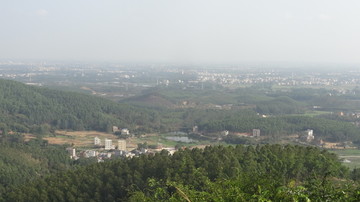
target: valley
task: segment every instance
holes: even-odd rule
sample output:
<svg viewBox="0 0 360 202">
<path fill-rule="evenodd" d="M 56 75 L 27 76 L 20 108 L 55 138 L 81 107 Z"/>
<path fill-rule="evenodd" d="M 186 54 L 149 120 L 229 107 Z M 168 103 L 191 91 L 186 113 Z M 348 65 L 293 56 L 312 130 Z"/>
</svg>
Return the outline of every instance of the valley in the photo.
<svg viewBox="0 0 360 202">
<path fill-rule="evenodd" d="M 322 153 L 315 157 L 304 157 L 308 161 L 303 170 L 291 171 L 299 174 L 283 175 L 285 181 L 292 179 L 307 187 L 311 176 L 306 169 L 316 169 L 333 160 L 334 170 L 328 172 L 334 176 L 356 182 L 360 163 L 360 109 L 360 99 L 356 82 L 345 88 L 345 83 L 332 83 L 333 89 L 322 83 L 305 87 L 301 85 L 281 87 L 272 83 L 279 80 L 270 79 L 237 86 L 233 82 L 230 87 L 223 79 L 208 80 L 198 83 L 188 79 L 186 73 L 165 71 L 161 75 L 169 82 L 157 81 L 156 85 L 150 85 L 151 75 L 143 78 L 141 83 L 131 84 L 127 82 L 124 87 L 109 88 L 108 84 L 99 81 L 96 75 L 93 83 L 88 80 L 86 86 L 80 78 L 66 84 L 69 88 L 53 83 L 43 77 L 41 85 L 26 84 L 10 80 L 0 80 L 0 112 L 2 113 L 0 127 L 0 138 L 4 155 L 0 160 L 5 166 L 6 173 L 0 188 L 0 194 L 23 185 L 28 180 L 32 180 L 36 183 L 47 183 L 47 176 L 51 178 L 59 172 L 75 172 L 95 166 L 107 166 L 117 162 L 123 162 L 124 169 L 135 161 L 151 161 L 145 158 L 166 158 L 174 158 L 182 152 L 200 152 L 196 155 L 209 155 L 201 152 L 209 151 L 214 152 L 218 147 L 222 151 L 238 148 L 247 154 L 260 155 L 259 151 L 271 146 L 270 157 L 257 156 L 254 162 L 261 163 L 253 168 L 260 172 L 267 172 L 278 165 L 273 165 L 266 159 L 273 158 L 272 153 L 281 159 L 282 149 L 296 150 L 302 148 Z M 205 165 L 196 165 L 193 169 L 210 169 L 200 175 L 212 183 L 220 183 L 215 179 L 221 179 L 223 174 L 245 177 L 251 175 L 248 167 L 251 163 L 239 156 L 231 156 L 230 152 L 225 158 L 239 158 L 244 175 L 236 175 L 228 168 L 218 167 L 216 173 Z M 142 170 L 136 171 L 149 178 L 129 182 L 151 190 L 150 180 L 155 178 L 157 183 L 166 178 L 174 180 L 179 178 L 165 175 L 167 168 L 160 172 L 155 171 L 151 174 Z M 132 196 L 118 195 L 122 199 L 136 198 L 137 190 L 118 192 L 127 193 Z M 227 77 L 227 74 L 205 74 L 207 78 Z M 298 175 L 304 171 L 310 178 L 300 179 Z M 283 173 L 295 165 L 282 159 L 283 164 L 290 163 Z M 191 180 L 182 182 L 175 187 L 186 186 Z M 142 75 L 143 69 L 131 72 L 135 75 Z M 22 166 L 28 166 L 30 170 L 16 171 Z M 7 200 L 17 198 L 9 194 L 4 194 Z M 329 159 L 325 161 L 320 161 L 325 152 Z M 183 82 L 172 83 L 170 78 L 175 78 Z M 165 184 L 158 184 L 162 188 L 173 185 Z M 86 75 L 87 71 L 83 68 L 80 75 Z M 261 165 L 269 166 L 268 170 L 264 171 Z M 194 190 L 188 187 L 187 191 L 190 195 Z M 7 155 L 14 152 L 9 162 Z M 121 94 L 126 92 L 126 96 L 111 96 Z M 131 180 L 137 173 L 131 173 Z M 127 80 L 136 76 L 125 77 Z M 28 157 L 29 161 L 21 160 Z M 278 177 L 282 174 L 273 174 Z"/>
</svg>

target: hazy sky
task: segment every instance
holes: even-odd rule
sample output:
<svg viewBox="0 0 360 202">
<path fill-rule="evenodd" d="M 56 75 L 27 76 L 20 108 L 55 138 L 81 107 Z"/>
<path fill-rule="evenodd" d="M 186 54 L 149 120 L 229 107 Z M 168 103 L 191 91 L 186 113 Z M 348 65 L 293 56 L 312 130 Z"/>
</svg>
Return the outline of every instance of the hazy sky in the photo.
<svg viewBox="0 0 360 202">
<path fill-rule="evenodd" d="M 2 0 L 0 4 L 0 59 L 76 60 L 136 62 L 234 63 L 248 61 L 324 62 L 329 63 L 360 63 L 360 0 L 243 0 L 58 0 Z"/>
</svg>

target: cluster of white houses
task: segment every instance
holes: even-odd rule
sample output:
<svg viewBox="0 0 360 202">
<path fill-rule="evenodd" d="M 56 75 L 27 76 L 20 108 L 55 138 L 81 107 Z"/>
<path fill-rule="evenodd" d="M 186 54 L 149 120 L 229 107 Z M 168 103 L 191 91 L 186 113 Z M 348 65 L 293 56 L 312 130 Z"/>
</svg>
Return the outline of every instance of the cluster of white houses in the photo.
<svg viewBox="0 0 360 202">
<path fill-rule="evenodd" d="M 127 150 L 127 146 L 126 141 L 125 139 L 117 140 L 117 148 L 116 145 L 113 145 L 113 140 L 105 138 L 104 141 L 104 148 L 99 150 L 85 150 L 81 152 L 79 156 L 81 156 L 87 158 L 94 157 L 98 157 L 98 159 L 109 158 L 113 155 L 118 156 L 131 156 L 131 155 Z M 71 147 L 72 148 L 66 148 L 69 153 L 71 158 L 74 159 L 78 159 L 79 157 L 77 156 L 76 149 Z M 95 136 L 94 141 L 94 145 L 97 146 L 102 146 L 101 139 Z M 109 151 L 112 150 L 111 152 Z"/>
<path fill-rule="evenodd" d="M 127 151 L 127 143 L 125 139 L 117 139 L 117 145 L 114 145 L 112 139 L 104 138 L 104 144 L 102 144 L 102 140 L 98 137 L 94 137 L 94 146 L 98 149 L 88 150 L 84 150 L 80 152 L 78 157 L 75 148 L 67 148 L 71 158 L 74 159 L 78 159 L 79 156 L 87 158 L 93 157 L 97 157 L 99 162 L 103 161 L 103 159 L 110 158 L 114 155 L 115 156 L 120 156 L 131 157 L 139 155 L 143 153 L 149 152 L 145 149 L 135 149 L 131 151 L 132 152 Z M 313 130 L 309 129 L 300 134 L 299 137 L 300 141 L 309 143 L 314 142 L 315 138 Z M 256 137 L 260 137 L 260 133 L 261 133 L 260 129 L 253 129 L 251 133 L 240 134 L 241 136 Z M 160 147 L 151 152 L 161 151 L 163 148 L 171 153 L 175 152 L 175 148 L 164 148 Z M 226 130 L 221 132 L 222 135 L 225 136 L 229 135 L 229 131 Z M 120 133 L 129 134 L 127 129 L 122 129 Z M 192 131 L 197 132 L 198 127 L 194 127 Z M 322 142 L 321 138 L 319 142 Z"/>
<path fill-rule="evenodd" d="M 104 149 L 107 150 L 115 149 L 116 145 L 113 145 L 113 141 L 110 139 L 105 138 L 104 143 Z M 117 149 L 120 150 L 126 151 L 126 140 L 122 139 L 123 140 L 118 140 Z M 101 146 L 101 139 L 97 137 L 95 137 L 94 140 L 94 145 L 99 146 Z"/>
</svg>

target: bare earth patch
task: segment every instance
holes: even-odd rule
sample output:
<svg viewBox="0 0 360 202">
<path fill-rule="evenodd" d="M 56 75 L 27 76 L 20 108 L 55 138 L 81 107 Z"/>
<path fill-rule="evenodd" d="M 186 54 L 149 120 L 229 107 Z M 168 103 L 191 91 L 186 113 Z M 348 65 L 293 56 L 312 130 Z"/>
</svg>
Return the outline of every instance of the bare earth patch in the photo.
<svg viewBox="0 0 360 202">
<path fill-rule="evenodd" d="M 113 140 L 113 144 L 117 144 L 114 142 L 118 139 L 115 135 L 102 132 L 94 131 L 63 131 L 57 130 L 59 131 L 55 131 L 56 135 L 55 137 L 46 137 L 43 139 L 48 140 L 49 144 L 68 144 L 73 145 L 76 147 L 86 147 L 93 146 L 94 144 L 94 138 L 97 137 L 101 139 L 103 145 L 104 143 L 105 138 Z"/>
</svg>

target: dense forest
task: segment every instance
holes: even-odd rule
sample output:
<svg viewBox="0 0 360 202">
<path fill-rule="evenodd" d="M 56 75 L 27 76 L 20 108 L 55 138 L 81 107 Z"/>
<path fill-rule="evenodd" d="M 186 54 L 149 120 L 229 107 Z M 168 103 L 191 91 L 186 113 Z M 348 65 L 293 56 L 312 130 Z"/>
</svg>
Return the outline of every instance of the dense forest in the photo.
<svg viewBox="0 0 360 202">
<path fill-rule="evenodd" d="M 13 186 L 20 185 L 35 179 L 40 178 L 59 171 L 63 171 L 75 166 L 75 163 L 70 159 L 66 150 L 65 151 L 66 146 L 54 145 L 49 145 L 45 140 L 35 139 L 25 142 L 22 135 L 14 134 L 8 137 L 0 136 L 0 195 L 10 190 Z"/>
<path fill-rule="evenodd" d="M 161 131 L 172 130 L 179 130 L 190 131 L 193 126 L 197 125 L 202 133 L 216 133 L 220 134 L 220 131 L 227 130 L 231 132 L 249 133 L 255 128 L 261 129 L 261 134 L 265 136 L 278 137 L 280 138 L 289 135 L 300 134 L 308 129 L 312 129 L 317 138 L 332 142 L 350 141 L 359 142 L 359 138 L 360 131 L 357 125 L 360 121 L 354 114 L 358 112 L 356 109 L 359 105 L 360 98 L 357 94 L 351 95 L 343 95 L 333 90 L 319 89 L 309 89 L 303 88 L 299 89 L 275 90 L 270 87 L 261 87 L 257 86 L 234 89 L 229 89 L 223 88 L 215 90 L 207 89 L 203 90 L 189 89 L 185 90 L 172 86 L 167 88 L 156 88 L 145 91 L 142 95 L 125 100 L 122 102 L 138 106 L 145 107 L 159 112 L 160 116 L 159 122 L 164 124 L 160 127 Z M 221 105 L 228 105 L 232 106 L 231 110 L 223 109 L 216 109 L 216 105 L 221 107 Z M 351 114 L 346 116 L 342 116 L 336 115 L 340 112 Z M 187 104 L 183 106 L 182 101 Z M 261 116 L 266 114 L 266 118 Z M 314 106 L 317 107 L 314 111 Z"/>
<path fill-rule="evenodd" d="M 335 116 L 320 116 L 311 117 L 302 115 L 305 103 L 301 104 L 300 100 L 314 100 L 319 95 L 323 96 L 324 92 L 312 91 L 300 92 L 297 97 L 291 93 L 287 96 L 281 93 L 272 94 L 273 98 L 259 97 L 260 91 L 252 91 L 245 89 L 234 91 L 236 100 L 242 101 L 246 98 L 248 102 L 255 102 L 256 109 L 238 109 L 232 110 L 187 108 L 181 109 L 164 107 L 150 107 L 145 104 L 141 106 L 128 103 L 117 103 L 103 98 L 71 92 L 67 92 L 25 85 L 14 81 L 0 80 L 0 130 L 4 132 L 11 131 L 23 133 L 30 132 L 40 136 L 49 134 L 55 129 L 111 131 L 113 125 L 130 128 L 136 135 L 148 132 L 161 132 L 180 131 L 189 132 L 193 126 L 198 125 L 200 130 L 205 133 L 212 133 L 227 130 L 235 132 L 249 132 L 255 128 L 261 129 L 262 135 L 279 137 L 294 134 L 298 134 L 309 128 L 314 130 L 315 135 L 325 140 L 334 142 L 343 141 L 352 141 L 359 142 L 360 129 L 353 124 L 359 119 L 346 119 Z M 175 103 L 176 97 L 187 96 L 191 99 L 195 94 L 188 95 L 184 94 L 172 95 L 168 92 L 166 96 L 156 93 L 151 94 L 153 99 L 158 102 L 159 96 L 163 99 L 173 96 L 170 103 Z M 220 92 L 213 94 L 209 91 L 209 97 L 216 102 L 215 97 L 221 97 L 223 104 L 225 98 L 220 96 Z M 276 114 L 263 118 L 257 114 L 263 113 Z M 152 101 L 145 99 L 147 103 Z M 247 96 L 242 95 L 249 92 Z"/>
<path fill-rule="evenodd" d="M 126 104 L 120 104 L 101 98 L 77 93 L 54 90 L 25 85 L 18 82 L 4 80 L 0 80 L 0 124 L 0 129 L 4 131 L 12 130 L 18 132 L 25 132 L 46 133 L 49 126 L 60 129 L 85 130 L 111 131 L 111 126 L 116 125 L 121 127 L 136 128 L 140 131 L 159 127 L 158 125 L 153 124 L 153 120 L 157 119 L 158 114 L 154 111 L 132 107 Z"/>
<path fill-rule="evenodd" d="M 198 125 L 201 130 L 212 132 L 224 130 L 235 131 L 250 132 L 252 129 L 257 128 L 261 129 L 262 135 L 280 137 L 293 134 L 298 134 L 310 128 L 313 129 L 315 134 L 325 140 L 334 142 L 354 140 L 353 141 L 359 140 L 360 129 L 351 123 L 317 117 L 317 118 L 302 116 L 282 116 L 265 118 L 244 116 L 240 115 L 236 117 L 220 119 L 215 119 Z"/>
<path fill-rule="evenodd" d="M 350 174 L 347 168 L 343 167 L 335 155 L 326 151 L 312 147 L 285 145 L 245 146 L 239 145 L 235 147 L 214 146 L 203 149 L 181 150 L 172 155 L 165 151 L 151 155 L 143 155 L 137 158 L 116 160 L 87 166 L 53 175 L 43 179 L 39 179 L 14 188 L 2 196 L 1 201 L 209 201 L 266 201 L 270 200 L 277 201 L 281 200 L 290 201 L 344 201 L 358 201 L 360 197 L 359 186 L 356 182 L 349 179 Z"/>
</svg>

